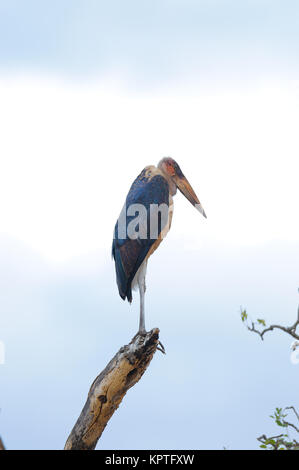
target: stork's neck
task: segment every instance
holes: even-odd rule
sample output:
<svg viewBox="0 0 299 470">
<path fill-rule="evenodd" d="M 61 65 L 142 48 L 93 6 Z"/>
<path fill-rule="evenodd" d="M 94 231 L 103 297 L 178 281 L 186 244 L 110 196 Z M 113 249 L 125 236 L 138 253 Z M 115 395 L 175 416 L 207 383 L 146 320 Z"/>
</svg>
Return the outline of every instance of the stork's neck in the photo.
<svg viewBox="0 0 299 470">
<path fill-rule="evenodd" d="M 173 196 L 175 195 L 177 191 L 177 187 L 175 183 L 172 179 L 170 175 L 167 172 L 163 171 L 163 168 L 161 164 L 160 165 L 161 161 L 158 165 L 159 170 L 160 170 L 163 175 L 163 177 L 167 180 L 169 187 L 170 195 Z"/>
</svg>

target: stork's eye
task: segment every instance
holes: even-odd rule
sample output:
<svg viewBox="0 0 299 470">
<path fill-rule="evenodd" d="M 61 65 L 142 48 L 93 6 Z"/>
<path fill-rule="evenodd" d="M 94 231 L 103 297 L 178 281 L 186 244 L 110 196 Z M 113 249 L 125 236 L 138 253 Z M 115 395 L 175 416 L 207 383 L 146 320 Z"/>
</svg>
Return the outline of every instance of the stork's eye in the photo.
<svg viewBox="0 0 299 470">
<path fill-rule="evenodd" d="M 171 163 L 167 163 L 167 171 L 172 175 L 176 174 L 175 173 L 175 171 L 173 165 Z"/>
</svg>

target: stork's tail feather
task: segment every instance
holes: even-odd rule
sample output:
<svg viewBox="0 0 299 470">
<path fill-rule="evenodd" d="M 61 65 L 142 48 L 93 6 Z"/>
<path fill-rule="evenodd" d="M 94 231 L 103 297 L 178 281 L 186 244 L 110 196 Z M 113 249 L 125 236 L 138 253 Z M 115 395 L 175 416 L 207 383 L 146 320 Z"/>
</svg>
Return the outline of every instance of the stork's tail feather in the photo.
<svg viewBox="0 0 299 470">
<path fill-rule="evenodd" d="M 124 300 L 127 298 L 130 303 L 132 302 L 132 292 L 130 283 L 128 283 L 128 280 L 124 270 L 120 252 L 118 248 L 116 248 L 113 242 L 112 251 L 112 255 L 115 261 L 116 273 L 117 283 L 120 297 Z"/>
</svg>

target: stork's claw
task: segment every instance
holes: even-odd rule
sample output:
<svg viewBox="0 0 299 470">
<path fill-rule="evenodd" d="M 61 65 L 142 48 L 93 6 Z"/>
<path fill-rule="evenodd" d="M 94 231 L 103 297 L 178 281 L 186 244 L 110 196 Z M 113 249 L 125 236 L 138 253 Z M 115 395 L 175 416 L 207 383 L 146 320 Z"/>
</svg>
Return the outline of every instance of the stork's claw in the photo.
<svg viewBox="0 0 299 470">
<path fill-rule="evenodd" d="M 163 354 L 167 354 L 166 353 L 165 349 L 163 345 L 159 340 L 158 344 L 157 349 L 163 353 Z"/>
</svg>

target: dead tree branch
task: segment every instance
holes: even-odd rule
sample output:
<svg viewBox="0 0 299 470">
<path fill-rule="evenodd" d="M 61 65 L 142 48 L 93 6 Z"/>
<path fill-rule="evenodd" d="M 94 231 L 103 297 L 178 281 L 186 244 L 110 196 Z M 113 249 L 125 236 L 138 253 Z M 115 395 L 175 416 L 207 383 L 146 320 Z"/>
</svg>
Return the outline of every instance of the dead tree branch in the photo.
<svg viewBox="0 0 299 470">
<path fill-rule="evenodd" d="M 65 445 L 65 450 L 91 450 L 95 449 L 96 445 L 110 418 L 118 407 L 129 388 L 136 384 L 140 379 L 150 363 L 155 352 L 162 345 L 159 341 L 159 329 L 155 328 L 143 336 L 136 334 L 128 345 L 122 347 L 94 381 L 89 391 L 86 403 L 76 423 L 69 436 Z"/>
</svg>

